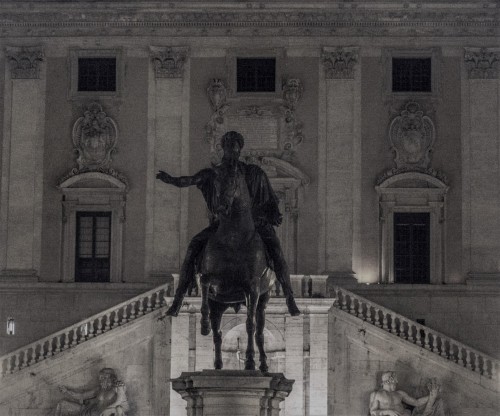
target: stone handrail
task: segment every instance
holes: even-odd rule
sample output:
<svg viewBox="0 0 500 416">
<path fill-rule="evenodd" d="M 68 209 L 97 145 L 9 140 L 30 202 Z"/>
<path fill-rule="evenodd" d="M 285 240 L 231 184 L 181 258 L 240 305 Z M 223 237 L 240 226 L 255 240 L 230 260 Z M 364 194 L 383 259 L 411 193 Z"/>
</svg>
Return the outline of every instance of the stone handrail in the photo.
<svg viewBox="0 0 500 416">
<path fill-rule="evenodd" d="M 104 311 L 83 320 L 73 325 L 0 357 L 1 376 L 14 373 L 50 357 L 56 354 L 80 344 L 85 341 L 158 309 L 166 304 L 165 298 L 168 294 L 169 284 L 165 284 L 112 307 Z"/>
<path fill-rule="evenodd" d="M 499 361 L 494 358 L 461 343 L 439 332 L 422 325 L 353 293 L 337 286 L 333 286 L 331 293 L 335 298 L 334 307 L 344 311 L 397 336 L 432 352 L 485 377 L 494 380 L 498 380 Z"/>
</svg>

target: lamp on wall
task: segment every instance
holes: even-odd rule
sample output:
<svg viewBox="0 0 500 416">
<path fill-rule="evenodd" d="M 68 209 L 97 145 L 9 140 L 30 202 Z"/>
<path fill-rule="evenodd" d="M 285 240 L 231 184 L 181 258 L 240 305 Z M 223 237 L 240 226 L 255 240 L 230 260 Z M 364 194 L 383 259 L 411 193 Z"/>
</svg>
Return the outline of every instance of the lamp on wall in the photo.
<svg viewBox="0 0 500 416">
<path fill-rule="evenodd" d="M 7 320 L 6 331 L 7 335 L 14 335 L 15 333 L 15 322 L 14 318 L 10 317 L 8 317 Z"/>
</svg>

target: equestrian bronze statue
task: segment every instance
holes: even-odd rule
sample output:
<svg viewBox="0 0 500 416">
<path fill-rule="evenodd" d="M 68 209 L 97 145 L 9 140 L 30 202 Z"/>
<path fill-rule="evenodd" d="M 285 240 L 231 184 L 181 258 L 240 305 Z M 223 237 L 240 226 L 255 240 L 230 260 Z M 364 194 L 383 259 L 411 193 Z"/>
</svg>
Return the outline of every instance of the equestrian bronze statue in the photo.
<svg viewBox="0 0 500 416">
<path fill-rule="evenodd" d="M 243 303 L 247 308 L 247 325 L 248 343 L 246 353 L 245 369 L 255 369 L 254 354 L 254 336 L 260 355 L 260 371 L 268 371 L 264 349 L 264 337 L 265 309 L 276 277 L 283 289 L 290 314 L 295 316 L 300 314 L 293 297 L 287 265 L 273 226 L 280 225 L 282 217 L 278 207 L 278 200 L 264 171 L 255 165 L 244 163 L 238 160 L 245 140 L 238 132 L 230 131 L 223 136 L 221 142 L 224 153 L 221 164 L 202 170 L 193 176 L 173 177 L 161 170 L 156 178 L 179 187 L 195 185 L 201 190 L 211 215 L 210 225 L 192 239 L 182 266 L 178 287 L 167 315 L 177 316 L 182 305 L 182 301 L 189 287 L 194 282 L 196 273 L 201 274 L 202 314 L 201 333 L 207 336 L 212 328 L 215 347 L 215 369 L 222 369 L 221 336 L 220 327 L 222 315 L 230 306 L 237 311 Z"/>
</svg>

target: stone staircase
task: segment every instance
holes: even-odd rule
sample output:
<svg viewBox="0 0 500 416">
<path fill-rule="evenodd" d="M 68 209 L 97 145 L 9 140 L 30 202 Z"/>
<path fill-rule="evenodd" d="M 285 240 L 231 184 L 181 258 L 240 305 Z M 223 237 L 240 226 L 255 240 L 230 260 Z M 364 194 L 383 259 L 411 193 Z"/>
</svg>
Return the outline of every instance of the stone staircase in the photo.
<svg viewBox="0 0 500 416">
<path fill-rule="evenodd" d="M 34 397 L 48 397 L 39 401 L 53 404 L 57 398 L 49 387 L 72 379 L 76 386 L 89 382 L 89 371 L 102 363 L 109 365 L 126 360 L 131 368 L 144 368 L 144 378 L 152 378 L 158 385 L 165 384 L 164 376 L 170 372 L 168 342 L 176 342 L 168 319 L 161 319 L 169 300 L 169 285 L 165 284 L 126 301 L 28 345 L 0 357 L 0 415 L 4 409 L 25 408 Z M 301 318 L 306 326 L 307 314 L 313 313 L 316 303 L 324 301 L 320 297 L 334 297 L 329 320 L 329 355 L 325 359 L 329 368 L 329 402 L 339 402 L 335 395 L 337 379 L 347 377 L 352 369 L 345 367 L 346 375 L 341 377 L 340 367 L 354 361 L 354 357 L 347 355 L 339 359 L 345 352 L 345 346 L 339 346 L 337 339 L 349 332 L 349 341 L 368 349 L 379 343 L 387 345 L 394 354 L 385 359 L 385 363 L 391 363 L 392 359 L 405 362 L 404 354 L 397 354 L 403 350 L 413 358 L 413 364 L 423 362 L 427 368 L 436 369 L 438 376 L 467 381 L 463 388 L 475 391 L 494 408 L 500 389 L 498 381 L 499 361 L 487 355 L 338 286 L 327 288 L 325 276 L 293 276 L 292 283 L 299 300 L 299 306 L 304 312 Z M 153 416 L 168 414 L 167 410 L 157 410 L 164 406 L 168 410 L 168 399 L 163 387 L 156 392 L 154 383 L 149 394 L 157 396 L 150 401 L 158 403 L 149 414 Z M 371 369 L 366 377 L 372 384 L 364 389 L 370 391 L 376 384 L 376 371 Z M 22 416 L 41 416 L 40 407 L 31 411 L 25 410 L 14 414 Z M 192 298 L 191 305 L 185 305 L 184 309 L 199 313 L 198 299 Z M 285 313 L 284 302 L 280 301 L 272 307 Z M 363 395 L 358 400 L 362 409 L 366 406 L 366 399 Z M 136 402 L 149 403 L 150 397 L 136 398 Z M 14 395 L 24 398 L 15 399 L 26 404 L 12 404 Z M 275 298 L 280 296 L 279 287 L 272 291 Z M 335 414 L 358 415 L 354 413 L 331 412 Z M 40 387 L 40 379 L 45 383 L 45 387 Z M 448 389 L 463 389 L 454 385 Z M 496 414 L 482 411 L 483 415 Z M 76 381 L 75 374 L 82 373 Z M 462 397 L 468 396 L 464 390 Z"/>
<path fill-rule="evenodd" d="M 400 338 L 448 360 L 452 363 L 471 371 L 493 381 L 498 381 L 500 364 L 498 360 L 432 329 L 411 320 L 393 311 L 383 307 L 338 286 L 334 286 L 330 292 L 335 298 L 334 307 L 343 311 Z"/>
</svg>

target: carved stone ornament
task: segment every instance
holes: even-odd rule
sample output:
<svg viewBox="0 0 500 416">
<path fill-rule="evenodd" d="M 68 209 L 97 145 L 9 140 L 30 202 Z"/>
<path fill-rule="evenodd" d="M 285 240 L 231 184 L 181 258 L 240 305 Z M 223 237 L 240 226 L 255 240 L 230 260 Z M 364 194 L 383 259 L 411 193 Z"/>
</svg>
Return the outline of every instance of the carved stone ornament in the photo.
<svg viewBox="0 0 500 416">
<path fill-rule="evenodd" d="M 466 48 L 465 50 L 464 57 L 468 72 L 469 79 L 497 79 L 499 76 L 499 71 L 500 53 L 497 51 L 492 51 L 485 48 Z"/>
<path fill-rule="evenodd" d="M 291 158 L 296 148 L 303 140 L 302 123 L 297 120 L 295 108 L 302 95 L 303 88 L 300 79 L 289 79 L 283 83 L 282 99 L 265 101 L 259 100 L 254 101 L 248 100 L 243 104 L 237 99 L 228 98 L 228 88 L 224 80 L 218 79 L 212 79 L 207 88 L 207 93 L 213 112 L 205 128 L 205 137 L 210 146 L 210 159 L 213 164 L 220 163 L 222 156 L 220 141 L 223 134 L 231 130 L 238 130 L 245 138 L 245 146 L 242 153 L 243 157 L 270 156 L 286 160 Z"/>
<path fill-rule="evenodd" d="M 428 116 L 424 116 L 419 104 L 410 100 L 404 107 L 403 111 L 391 121 L 389 129 L 389 138 L 392 150 L 395 152 L 395 160 L 396 168 L 417 168 L 428 169 L 430 162 L 430 154 L 435 138 L 435 128 L 433 122 Z"/>
<path fill-rule="evenodd" d="M 184 65 L 187 59 L 188 53 L 188 48 L 184 47 L 169 47 L 163 48 L 155 47 L 151 47 L 151 56 L 156 78 L 183 78 Z"/>
<path fill-rule="evenodd" d="M 358 61 L 358 48 L 342 48 L 340 47 L 333 50 L 329 48 L 324 48 L 322 58 L 325 70 L 325 75 L 327 79 L 354 79 L 355 67 Z"/>
<path fill-rule="evenodd" d="M 72 138 L 75 147 L 75 151 L 78 155 L 77 162 L 79 171 L 96 171 L 100 169 L 108 169 L 111 161 L 111 156 L 115 149 L 118 133 L 117 125 L 103 110 L 100 104 L 93 102 L 85 109 L 83 117 L 78 118 L 73 127 Z"/>
<path fill-rule="evenodd" d="M 44 60 L 44 56 L 42 47 L 6 47 L 6 56 L 9 61 L 11 68 L 11 79 L 36 79 L 40 78 L 40 63 Z"/>
</svg>

